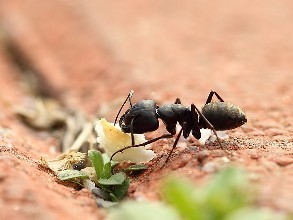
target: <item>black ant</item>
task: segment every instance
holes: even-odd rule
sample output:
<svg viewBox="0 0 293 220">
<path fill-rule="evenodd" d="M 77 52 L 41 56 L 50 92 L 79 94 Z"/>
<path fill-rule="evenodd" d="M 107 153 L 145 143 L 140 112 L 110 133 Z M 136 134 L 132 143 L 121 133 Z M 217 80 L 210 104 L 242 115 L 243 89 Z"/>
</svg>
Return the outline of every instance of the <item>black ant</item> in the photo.
<svg viewBox="0 0 293 220">
<path fill-rule="evenodd" d="M 170 152 L 164 164 L 165 165 L 168 161 L 182 134 L 184 138 L 188 137 L 190 133 L 197 139 L 201 138 L 200 128 L 208 128 L 212 130 L 216 137 L 220 147 L 224 150 L 218 137 L 215 131 L 233 129 L 239 127 L 247 122 L 245 114 L 240 108 L 233 104 L 224 101 L 217 92 L 213 91 L 210 92 L 206 102 L 202 109 L 202 113 L 194 104 L 191 104 L 190 108 L 183 105 L 178 97 L 174 104 L 167 104 L 159 106 L 152 100 L 142 100 L 132 106 L 131 98 L 133 95 L 133 91 L 130 92 L 122 105 L 115 119 L 114 125 L 116 124 L 120 113 L 128 99 L 130 103 L 130 108 L 120 117 L 119 124 L 122 131 L 126 133 L 131 133 L 132 141 L 132 146 L 128 146 L 117 151 L 111 156 L 111 160 L 118 153 L 130 148 L 135 147 L 144 146 L 163 138 L 172 138 L 176 133 L 176 124 L 179 123 L 181 128 Z M 159 118 L 163 121 L 169 134 L 165 134 L 161 136 L 148 141 L 144 143 L 135 145 L 134 134 L 141 134 L 157 130 L 159 126 Z M 214 95 L 218 98 L 219 102 L 211 102 Z"/>
</svg>

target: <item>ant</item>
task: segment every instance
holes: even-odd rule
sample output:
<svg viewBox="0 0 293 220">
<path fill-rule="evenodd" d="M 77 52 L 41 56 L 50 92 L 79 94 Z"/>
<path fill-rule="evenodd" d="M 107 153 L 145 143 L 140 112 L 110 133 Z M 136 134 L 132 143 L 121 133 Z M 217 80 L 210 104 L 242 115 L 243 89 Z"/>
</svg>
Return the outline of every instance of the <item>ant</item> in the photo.
<svg viewBox="0 0 293 220">
<path fill-rule="evenodd" d="M 128 99 L 131 107 L 120 117 L 119 124 L 122 131 L 126 133 L 131 133 L 132 145 L 121 149 L 117 151 L 111 156 L 111 160 L 118 153 L 130 148 L 142 146 L 152 143 L 163 138 L 172 138 L 176 133 L 176 124 L 179 123 L 181 127 L 170 152 L 163 166 L 167 163 L 182 134 L 185 139 L 191 134 L 197 139 L 201 138 L 200 128 L 208 128 L 212 130 L 216 137 L 220 147 L 224 150 L 222 146 L 216 131 L 233 129 L 239 127 L 247 122 L 245 114 L 238 106 L 224 101 L 218 93 L 214 91 L 210 92 L 205 104 L 201 111 L 193 104 L 189 107 L 182 105 L 180 100 L 178 97 L 174 104 L 166 104 L 159 107 L 154 100 L 142 100 L 133 105 L 131 101 L 134 92 L 131 90 L 121 107 L 115 119 L 114 124 L 116 124 L 120 113 Z M 159 118 L 163 121 L 169 134 L 165 134 L 161 136 L 140 144 L 135 145 L 134 134 L 141 134 L 157 130 L 159 126 Z M 217 102 L 212 102 L 213 96 L 215 95 L 219 101 Z"/>
</svg>

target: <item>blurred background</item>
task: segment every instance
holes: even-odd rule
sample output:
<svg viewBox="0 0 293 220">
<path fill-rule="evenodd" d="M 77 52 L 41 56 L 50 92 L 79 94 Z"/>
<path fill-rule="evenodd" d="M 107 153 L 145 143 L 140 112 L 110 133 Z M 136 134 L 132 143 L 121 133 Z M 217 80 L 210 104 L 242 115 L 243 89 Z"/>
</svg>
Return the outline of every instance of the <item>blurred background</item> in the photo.
<svg viewBox="0 0 293 220">
<path fill-rule="evenodd" d="M 239 161 L 251 169 L 262 174 L 261 184 L 263 184 L 261 204 L 269 204 L 282 210 L 292 210 L 292 179 L 293 87 L 293 2 L 289 0 L 264 0 L 246 1 L 220 0 L 216 1 L 196 0 L 135 0 L 113 1 L 86 0 L 0 0 L 0 126 L 21 130 L 11 109 L 16 104 L 23 103 L 29 97 L 49 97 L 57 100 L 68 109 L 76 109 L 92 115 L 103 109 L 108 120 L 113 121 L 120 105 L 131 89 L 135 91 L 134 102 L 144 99 L 154 99 L 159 104 L 174 102 L 178 96 L 186 106 L 193 102 L 199 107 L 204 104 L 211 89 L 215 90 L 227 101 L 231 102 L 245 109 L 249 123 L 231 133 L 235 136 L 243 138 L 244 153 L 239 156 Z M 29 150 L 30 156 L 37 158 L 47 146 L 31 133 L 26 133 L 33 143 Z M 263 157 L 264 162 L 252 164 L 253 156 L 257 159 Z M 278 160 L 282 165 L 282 169 L 273 161 Z M 246 156 L 250 148 L 252 157 Z M 271 141 L 277 141 L 270 145 Z"/>
<path fill-rule="evenodd" d="M 26 67 L 48 84 L 47 92 L 58 94 L 69 105 L 83 104 L 92 113 L 101 103 L 120 96 L 125 96 L 130 89 L 135 89 L 137 100 L 144 98 L 155 98 L 159 101 L 171 101 L 180 96 L 185 104 L 193 102 L 200 104 L 204 102 L 208 93 L 212 89 L 217 91 L 225 98 L 234 102 L 243 104 L 247 107 L 266 108 L 270 105 L 278 106 L 292 102 L 292 74 L 293 42 L 291 38 L 293 30 L 293 5 L 292 1 L 260 0 L 250 3 L 243 1 L 162 1 L 98 1 L 94 0 L 82 1 L 59 1 L 15 0 L 7 1 L 1 0 L 0 4 L 1 16 L 1 32 L 8 40 L 12 50 Z"/>
</svg>

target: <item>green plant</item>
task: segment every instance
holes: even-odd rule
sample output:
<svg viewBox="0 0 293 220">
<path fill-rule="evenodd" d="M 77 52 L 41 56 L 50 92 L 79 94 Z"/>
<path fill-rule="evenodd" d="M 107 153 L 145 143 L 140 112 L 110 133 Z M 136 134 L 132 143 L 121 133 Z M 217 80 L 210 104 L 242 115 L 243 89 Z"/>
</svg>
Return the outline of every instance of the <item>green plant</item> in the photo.
<svg viewBox="0 0 293 220">
<path fill-rule="evenodd" d="M 157 208 L 150 205 L 149 202 L 143 203 L 139 203 L 139 214 L 142 216 L 149 216 L 149 219 L 156 220 L 174 219 L 195 220 L 239 220 L 246 219 L 271 220 L 284 219 L 274 213 L 270 210 L 257 208 L 253 207 L 254 195 L 253 197 L 254 192 L 249 184 L 245 173 L 239 169 L 230 167 L 222 170 L 204 187 L 196 187 L 187 180 L 173 176 L 168 178 L 163 182 L 162 187 L 163 202 L 160 203 L 160 208 L 165 211 L 159 212 Z M 121 219 L 133 220 L 138 219 L 137 208 L 137 204 L 132 202 L 128 202 L 123 205 L 113 208 L 109 210 L 110 213 L 108 219 L 113 220 L 119 219 L 119 216 L 124 216 Z M 167 210 L 173 210 L 168 214 Z"/>
<path fill-rule="evenodd" d="M 116 202 L 122 199 L 127 193 L 130 181 L 123 172 L 112 174 L 112 167 L 116 165 L 117 164 L 112 162 L 107 158 L 102 156 L 102 155 L 99 151 L 95 150 L 90 150 L 88 153 L 89 158 L 95 170 L 97 179 L 97 183 L 98 187 L 108 192 L 113 202 Z"/>
<path fill-rule="evenodd" d="M 119 172 L 112 175 L 112 169 L 117 163 L 110 161 L 108 155 L 102 154 L 96 150 L 88 150 L 88 156 L 93 168 L 89 169 L 90 167 L 80 170 L 76 170 L 68 169 L 60 171 L 57 174 L 59 179 L 65 181 L 71 181 L 81 185 L 86 185 L 84 181 L 87 179 L 91 179 L 95 183 L 96 187 L 101 189 L 108 194 L 107 198 L 109 198 L 111 202 L 116 202 L 120 200 L 127 194 L 130 181 L 126 176 L 124 172 Z M 92 178 L 92 170 L 94 170 L 94 175 Z"/>
<path fill-rule="evenodd" d="M 145 201 L 143 202 L 131 201 L 129 200 L 122 203 L 115 207 L 111 208 L 109 213 L 106 219 L 115 220 L 169 220 L 180 220 L 180 217 L 178 213 L 173 207 L 167 205 L 167 204 L 159 202 L 149 202 Z"/>
<path fill-rule="evenodd" d="M 186 180 L 179 179 L 175 177 L 169 177 L 164 184 L 164 188 L 163 195 L 165 200 L 170 204 L 175 207 L 184 219 L 216 220 L 221 219 L 226 219 L 229 215 L 242 208 L 250 205 L 253 200 L 253 195 L 248 184 L 245 174 L 242 170 L 230 167 L 223 170 L 216 175 L 213 180 L 209 182 L 206 186 L 199 188 L 194 187 L 193 185 Z"/>
<path fill-rule="evenodd" d="M 82 186 L 88 186 L 92 191 L 93 186 L 89 187 L 88 185 L 88 181 L 95 185 L 97 187 L 102 190 L 101 194 L 102 196 L 99 201 L 100 205 L 110 206 L 109 202 L 105 202 L 104 199 L 114 203 L 124 198 L 128 191 L 130 180 L 126 175 L 127 172 L 133 173 L 138 172 L 147 168 L 144 164 L 136 164 L 120 171 L 120 172 L 113 174 L 112 171 L 113 167 L 117 165 L 117 162 L 110 161 L 109 157 L 105 154 L 101 154 L 101 152 L 94 150 L 88 150 L 88 157 L 91 162 L 92 167 L 87 167 L 79 171 L 80 170 L 67 169 L 56 172 L 59 179 L 65 181 L 71 181 L 76 183 Z M 62 164 L 66 163 L 62 161 Z"/>
</svg>

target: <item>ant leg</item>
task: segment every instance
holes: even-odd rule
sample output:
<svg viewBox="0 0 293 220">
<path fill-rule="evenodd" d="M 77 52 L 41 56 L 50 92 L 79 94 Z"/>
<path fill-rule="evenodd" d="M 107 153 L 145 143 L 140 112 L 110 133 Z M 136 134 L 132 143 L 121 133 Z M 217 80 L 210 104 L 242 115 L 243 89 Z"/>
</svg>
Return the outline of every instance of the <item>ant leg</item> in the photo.
<svg viewBox="0 0 293 220">
<path fill-rule="evenodd" d="M 182 104 L 180 98 L 176 98 L 174 105 L 175 104 Z"/>
<path fill-rule="evenodd" d="M 177 145 L 178 142 L 183 130 L 183 129 L 182 127 L 178 134 L 175 141 L 169 154 L 162 167 L 161 168 L 165 166 L 165 165 L 168 161 L 170 158 L 170 157 L 174 150 Z"/>
<path fill-rule="evenodd" d="M 198 118 L 199 120 L 199 115 L 197 114 L 195 105 L 193 104 L 191 104 L 191 109 L 192 119 L 194 126 L 192 129 L 192 134 L 195 138 L 199 139 L 201 136 L 199 123 Z"/>
<path fill-rule="evenodd" d="M 117 115 L 116 116 L 114 123 L 114 127 L 115 125 L 116 124 L 120 113 L 121 113 L 122 109 L 126 103 L 128 99 L 131 107 L 132 107 L 132 104 L 131 99 L 134 93 L 134 92 L 135 91 L 131 90 L 123 103 L 119 110 Z"/>
<path fill-rule="evenodd" d="M 131 136 L 132 142 L 132 146 L 136 145 L 135 144 L 134 134 L 133 129 L 133 124 L 134 118 L 132 118 L 130 126 L 131 130 Z"/>
<path fill-rule="evenodd" d="M 216 97 L 221 101 L 219 102 L 224 102 L 223 98 L 216 92 L 212 90 L 211 90 L 207 99 L 206 103 L 204 104 L 207 104 L 211 102 L 214 94 L 215 96 L 216 94 Z"/>
<path fill-rule="evenodd" d="M 200 116 L 204 121 L 209 129 L 211 129 L 215 135 L 217 139 L 217 141 L 221 149 L 225 151 L 225 152 L 230 154 L 230 152 L 229 152 L 225 149 L 223 147 L 217 134 L 216 131 L 213 126 L 208 120 L 198 109 L 194 104 L 191 105 L 195 107 L 194 108 L 198 113 Z"/>
<path fill-rule="evenodd" d="M 165 134 L 161 136 L 145 142 L 140 144 L 129 146 L 123 148 L 117 151 L 113 154 L 112 155 L 110 158 L 111 161 L 115 155 L 120 152 L 121 153 L 125 150 L 130 148 L 144 146 L 146 145 L 154 142 L 164 138 L 171 138 L 174 136 L 170 134 Z"/>
</svg>

